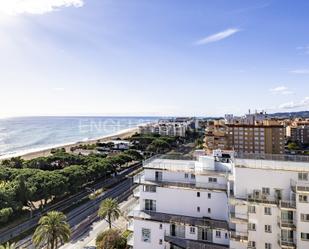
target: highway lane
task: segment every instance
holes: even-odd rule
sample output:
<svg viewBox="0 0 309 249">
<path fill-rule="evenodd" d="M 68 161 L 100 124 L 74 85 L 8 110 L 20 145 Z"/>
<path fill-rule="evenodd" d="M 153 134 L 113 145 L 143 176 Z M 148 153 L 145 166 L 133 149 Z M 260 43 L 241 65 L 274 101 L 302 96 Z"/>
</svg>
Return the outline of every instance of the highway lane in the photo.
<svg viewBox="0 0 309 249">
<path fill-rule="evenodd" d="M 12 228 L 0 233 L 0 244 L 11 239 L 28 230 L 35 227 L 40 217 L 44 214 L 51 210 L 55 210 L 62 211 L 64 210 L 79 200 L 89 195 L 89 191 L 84 190 L 79 193 L 49 207 L 40 212 L 35 213 L 33 218 L 29 219 L 22 223 Z M 90 187 L 93 189 L 98 189 L 103 187 L 107 187 L 117 183 L 118 182 L 123 180 L 129 174 L 141 167 L 142 163 L 137 163 L 137 164 L 119 173 L 117 177 L 109 178 L 105 180 L 95 184 Z"/>
<path fill-rule="evenodd" d="M 97 212 L 99 208 L 101 201 L 107 198 L 119 198 L 120 200 L 125 198 L 132 194 L 134 186 L 132 178 L 126 178 L 124 181 L 116 185 L 112 188 L 103 193 L 96 199 L 88 202 L 73 210 L 67 214 L 68 223 L 69 223 L 72 229 L 72 239 L 76 238 L 79 234 L 84 232 L 87 226 L 88 226 L 92 223 L 97 220 Z M 27 248 L 31 249 L 35 247 L 32 244 L 31 240 L 32 234 L 25 239 L 21 241 L 17 244 L 18 248 Z"/>
</svg>

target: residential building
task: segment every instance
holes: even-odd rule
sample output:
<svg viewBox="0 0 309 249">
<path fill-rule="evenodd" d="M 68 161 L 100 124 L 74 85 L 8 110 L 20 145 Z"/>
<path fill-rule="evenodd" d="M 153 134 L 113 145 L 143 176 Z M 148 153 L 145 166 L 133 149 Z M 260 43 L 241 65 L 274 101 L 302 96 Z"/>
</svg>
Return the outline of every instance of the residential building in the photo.
<svg viewBox="0 0 309 249">
<path fill-rule="evenodd" d="M 224 120 L 211 120 L 210 122 L 209 120 L 205 131 L 204 146 L 207 153 L 207 154 L 211 154 L 213 150 L 219 149 L 223 150 L 227 150 L 232 149 L 229 147 L 228 136 L 228 128 L 226 125 Z"/>
<path fill-rule="evenodd" d="M 139 198 L 139 204 L 130 212 L 130 216 L 133 220 L 130 227 L 134 231 L 132 243 L 133 249 L 165 249 L 174 248 L 221 249 L 225 248 L 240 249 L 270 249 L 288 248 L 309 249 L 309 161 L 308 157 L 280 155 L 253 154 L 227 155 L 218 150 L 214 152 L 212 156 L 201 156 L 196 160 L 173 160 L 158 158 L 144 162 L 144 172 L 133 180 L 140 185 L 133 194 Z"/>
<path fill-rule="evenodd" d="M 217 120 L 212 123 L 210 122 L 205 132 L 205 149 L 208 154 L 216 149 L 229 150 L 234 150 L 239 153 L 284 154 L 285 133 L 285 129 L 283 124 L 277 120 L 268 119 L 266 115 L 262 113 L 258 113 L 256 114 L 248 114 L 243 117 L 235 117 L 232 115 L 226 115 L 224 120 Z"/>
</svg>

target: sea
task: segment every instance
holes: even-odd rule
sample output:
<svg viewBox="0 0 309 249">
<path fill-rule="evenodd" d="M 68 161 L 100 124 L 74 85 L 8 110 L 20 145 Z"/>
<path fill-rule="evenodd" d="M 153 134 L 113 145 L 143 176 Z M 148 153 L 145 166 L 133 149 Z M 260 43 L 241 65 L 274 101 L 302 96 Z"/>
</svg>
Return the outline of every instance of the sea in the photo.
<svg viewBox="0 0 309 249">
<path fill-rule="evenodd" d="M 104 137 L 110 135 L 115 135 L 138 126 L 138 125 L 157 121 L 160 117 L 75 117 L 56 117 L 26 117 L 4 118 L 0 118 L 0 159 L 16 156 L 51 148 L 78 142 L 83 142 Z"/>
</svg>

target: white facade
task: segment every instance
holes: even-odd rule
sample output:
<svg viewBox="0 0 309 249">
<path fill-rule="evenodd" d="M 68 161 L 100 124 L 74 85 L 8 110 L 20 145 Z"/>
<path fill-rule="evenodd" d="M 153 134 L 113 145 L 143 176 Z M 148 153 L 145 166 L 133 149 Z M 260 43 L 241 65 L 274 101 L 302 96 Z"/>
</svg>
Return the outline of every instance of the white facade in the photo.
<svg viewBox="0 0 309 249">
<path fill-rule="evenodd" d="M 265 249 L 292 248 L 309 249 L 309 162 L 301 162 L 242 159 L 235 158 L 230 162 L 218 155 L 214 157 L 201 156 L 198 161 L 155 159 L 144 163 L 144 174 L 135 178 L 135 182 L 140 184 L 138 188 L 139 204 L 130 214 L 133 219 L 134 241 L 133 239 L 133 249 L 180 248 L 215 249 L 225 248 L 242 249 Z"/>
</svg>

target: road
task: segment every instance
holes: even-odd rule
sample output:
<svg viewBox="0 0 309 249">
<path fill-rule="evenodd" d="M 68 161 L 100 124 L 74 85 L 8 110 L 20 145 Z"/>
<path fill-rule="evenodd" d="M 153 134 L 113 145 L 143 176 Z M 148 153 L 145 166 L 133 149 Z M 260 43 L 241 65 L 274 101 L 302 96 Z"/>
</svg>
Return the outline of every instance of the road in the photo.
<svg viewBox="0 0 309 249">
<path fill-rule="evenodd" d="M 93 248 L 95 245 L 95 241 L 98 234 L 108 229 L 108 224 L 105 220 L 101 220 L 97 219 L 97 220 L 85 227 L 83 231 L 77 235 L 77 233 L 72 239 L 70 242 L 60 247 L 60 249 L 74 249 Z M 132 197 L 127 200 L 121 203 L 120 204 L 120 208 L 123 213 L 127 213 L 136 203 L 137 200 Z M 114 222 L 113 223 L 113 227 L 118 229 L 125 230 L 127 226 L 127 221 L 125 217 L 120 217 L 119 219 Z"/>
<path fill-rule="evenodd" d="M 38 221 L 42 215 L 46 213 L 51 210 L 63 211 L 76 202 L 80 200 L 89 195 L 88 191 L 85 190 L 75 195 L 70 197 L 69 197 L 62 201 L 46 208 L 43 211 L 35 213 L 33 218 L 29 219 L 22 223 L 10 229 L 8 229 L 0 233 L 0 244 L 14 238 L 20 234 L 36 226 Z M 98 189 L 104 187 L 108 187 L 113 185 L 124 180 L 128 174 L 132 173 L 135 170 L 141 167 L 141 163 L 139 163 L 119 173 L 117 177 L 110 178 L 102 181 L 91 186 L 92 189 Z M 88 202 L 91 203 L 93 202 Z"/>
<path fill-rule="evenodd" d="M 103 193 L 97 198 L 86 203 L 71 211 L 67 215 L 67 220 L 71 227 L 72 233 L 72 239 L 78 238 L 93 222 L 98 220 L 97 216 L 97 212 L 99 208 L 101 201 L 107 198 L 116 198 L 120 201 L 124 200 L 133 193 L 134 186 L 132 178 L 126 178 L 126 179 L 112 188 Z M 17 244 L 18 248 L 26 248 L 33 249 L 34 247 L 31 241 L 32 234 Z"/>
</svg>

